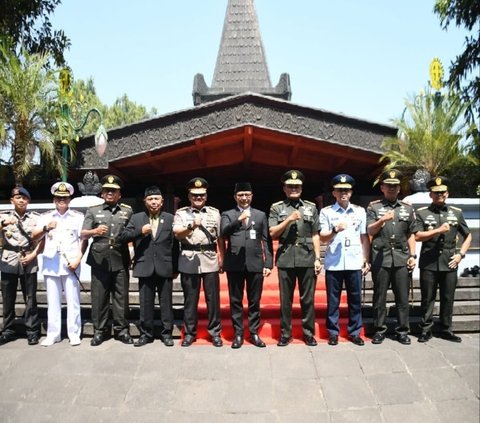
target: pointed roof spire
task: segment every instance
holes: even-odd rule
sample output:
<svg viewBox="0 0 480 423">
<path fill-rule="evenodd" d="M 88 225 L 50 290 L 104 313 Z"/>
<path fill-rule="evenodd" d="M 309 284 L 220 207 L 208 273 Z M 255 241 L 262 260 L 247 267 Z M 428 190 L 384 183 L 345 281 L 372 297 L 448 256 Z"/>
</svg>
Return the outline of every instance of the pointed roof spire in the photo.
<svg viewBox="0 0 480 423">
<path fill-rule="evenodd" d="M 282 98 L 289 101 L 291 97 L 289 74 L 282 74 L 279 82 L 275 88 L 272 87 L 254 4 L 254 0 L 229 0 L 225 17 L 223 31 L 211 88 L 207 86 L 202 74 L 195 74 L 193 92 L 194 105 L 196 105 L 245 92 L 252 92 Z"/>
</svg>

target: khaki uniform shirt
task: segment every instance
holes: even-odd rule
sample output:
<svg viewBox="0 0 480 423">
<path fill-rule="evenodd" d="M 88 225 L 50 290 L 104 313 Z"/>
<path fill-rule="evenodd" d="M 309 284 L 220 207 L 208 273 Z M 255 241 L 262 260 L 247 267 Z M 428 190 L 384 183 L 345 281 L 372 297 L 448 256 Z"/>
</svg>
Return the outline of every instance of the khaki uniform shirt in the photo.
<svg viewBox="0 0 480 423">
<path fill-rule="evenodd" d="M 180 241 L 182 247 L 185 245 L 190 246 L 211 245 L 220 235 L 220 214 L 218 209 L 209 206 L 205 206 L 200 210 L 190 207 L 185 207 L 178 209 L 174 217 L 173 230 L 184 228 L 193 223 L 196 216 L 200 215 L 202 219 L 202 225 L 210 234 L 209 238 L 199 227 L 192 230 L 188 236 Z M 182 248 L 179 256 L 178 267 L 179 272 L 193 274 L 197 274 L 215 272 L 219 270 L 218 258 L 216 250 L 195 251 Z"/>
<path fill-rule="evenodd" d="M 0 221 L 5 219 L 13 215 L 21 224 L 28 237 L 25 236 L 20 229 L 18 223 L 6 225 L 1 231 L 0 240 L 1 248 L 0 271 L 2 272 L 15 274 L 34 273 L 38 271 L 38 263 L 36 258 L 29 263 L 24 269 L 20 263 L 20 259 L 21 255 L 31 251 L 35 248 L 37 244 L 28 239 L 39 222 L 39 214 L 35 212 L 31 212 L 27 211 L 21 219 L 17 212 L 12 211 L 0 214 Z"/>
</svg>

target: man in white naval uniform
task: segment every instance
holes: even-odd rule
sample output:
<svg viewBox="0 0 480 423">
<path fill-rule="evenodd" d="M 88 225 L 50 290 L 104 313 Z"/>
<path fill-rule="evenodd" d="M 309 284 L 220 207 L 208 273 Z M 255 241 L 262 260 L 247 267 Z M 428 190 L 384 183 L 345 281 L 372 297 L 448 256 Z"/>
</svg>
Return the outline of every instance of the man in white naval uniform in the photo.
<svg viewBox="0 0 480 423">
<path fill-rule="evenodd" d="M 71 345 L 75 346 L 81 344 L 80 285 L 79 279 L 80 271 L 80 263 L 89 241 L 81 239 L 80 235 L 83 223 L 84 215 L 80 212 L 70 209 L 69 205 L 74 189 L 72 185 L 66 182 L 57 182 L 51 188 L 55 210 L 45 213 L 42 217 L 39 228 L 45 235 L 45 246 L 43 254 L 42 270 L 47 290 L 48 314 L 47 337 L 42 341 L 41 346 L 50 346 L 61 340 L 61 322 L 62 292 L 64 292 L 67 305 L 67 333 Z"/>
</svg>

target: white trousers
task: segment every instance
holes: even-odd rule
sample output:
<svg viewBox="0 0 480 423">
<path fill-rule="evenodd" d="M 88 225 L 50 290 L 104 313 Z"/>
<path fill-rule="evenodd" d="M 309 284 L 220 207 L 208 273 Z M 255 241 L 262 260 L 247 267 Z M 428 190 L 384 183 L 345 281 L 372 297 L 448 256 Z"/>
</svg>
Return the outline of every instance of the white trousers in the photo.
<svg viewBox="0 0 480 423">
<path fill-rule="evenodd" d="M 51 276 L 45 274 L 44 279 L 46 283 L 47 290 L 48 314 L 47 337 L 61 339 L 61 320 L 62 298 L 62 292 L 64 292 L 67 305 L 67 332 L 70 340 L 80 339 L 81 329 L 80 300 L 80 290 L 79 283 L 73 275 Z"/>
</svg>

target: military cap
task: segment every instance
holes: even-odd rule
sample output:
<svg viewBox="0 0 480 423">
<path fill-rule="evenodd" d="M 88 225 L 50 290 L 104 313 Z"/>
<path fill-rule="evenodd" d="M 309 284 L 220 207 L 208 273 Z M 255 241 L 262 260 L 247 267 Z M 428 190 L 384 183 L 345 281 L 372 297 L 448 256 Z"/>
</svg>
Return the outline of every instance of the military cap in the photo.
<svg viewBox="0 0 480 423">
<path fill-rule="evenodd" d="M 151 186 L 146 188 L 144 194 L 144 198 L 145 198 L 152 195 L 162 195 L 160 188 L 156 186 Z"/>
<path fill-rule="evenodd" d="M 238 193 L 239 192 L 243 192 L 247 191 L 248 192 L 252 192 L 252 187 L 250 183 L 248 182 L 239 182 L 235 184 L 234 190 L 234 194 Z"/>
<path fill-rule="evenodd" d="M 351 176 L 347 174 L 340 174 L 331 179 L 331 183 L 334 189 L 338 188 L 342 188 L 351 189 L 354 187 L 355 183 L 355 179 Z"/>
<path fill-rule="evenodd" d="M 380 178 L 380 182 L 383 184 L 400 184 L 401 180 L 403 176 L 400 171 L 399 171 L 395 169 L 391 169 L 382 173 L 381 177 Z"/>
<path fill-rule="evenodd" d="M 195 194 L 205 194 L 207 191 L 208 186 L 208 182 L 203 178 L 199 177 L 198 177 L 191 179 L 187 184 L 187 189 L 190 193 Z"/>
<path fill-rule="evenodd" d="M 67 182 L 57 182 L 52 185 L 51 189 L 51 193 L 53 196 L 62 197 L 69 197 L 74 194 L 74 189 L 72 185 Z"/>
<path fill-rule="evenodd" d="M 427 187 L 431 192 L 448 191 L 448 182 L 449 182 L 448 178 L 447 178 L 443 176 L 438 176 L 430 179 L 427 183 Z"/>
<path fill-rule="evenodd" d="M 289 170 L 282 176 L 281 181 L 283 184 L 294 185 L 302 185 L 305 179 L 305 178 L 302 172 L 297 170 Z"/>
<path fill-rule="evenodd" d="M 109 174 L 103 177 L 101 181 L 102 187 L 102 188 L 106 188 L 121 189 L 122 185 L 123 185 L 122 181 L 118 176 Z"/>
<path fill-rule="evenodd" d="M 30 201 L 31 197 L 30 194 L 27 189 L 26 189 L 23 187 L 14 187 L 11 192 L 11 197 L 13 197 L 16 195 L 21 195 L 27 197 Z"/>
</svg>

